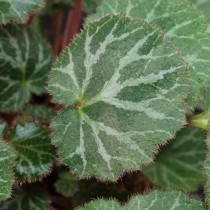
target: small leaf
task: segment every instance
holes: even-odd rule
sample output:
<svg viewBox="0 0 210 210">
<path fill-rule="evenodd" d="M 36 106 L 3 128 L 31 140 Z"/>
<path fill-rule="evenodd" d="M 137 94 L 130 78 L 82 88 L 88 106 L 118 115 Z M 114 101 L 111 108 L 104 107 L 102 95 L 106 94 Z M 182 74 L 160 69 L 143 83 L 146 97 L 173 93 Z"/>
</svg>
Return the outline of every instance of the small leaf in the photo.
<svg viewBox="0 0 210 210">
<path fill-rule="evenodd" d="M 46 43 L 42 38 L 38 36 L 32 31 L 23 26 L 9 25 L 5 27 L 0 27 L 0 76 L 0 111 L 2 112 L 17 111 L 30 100 L 31 93 L 37 94 L 41 94 L 45 91 L 44 87 L 47 76 L 48 71 L 51 65 L 52 57 L 51 51 Z"/>
<path fill-rule="evenodd" d="M 20 179 L 28 179 L 32 181 L 39 179 L 42 176 L 48 174 L 52 166 L 52 161 L 55 157 L 56 151 L 55 153 L 55 148 L 51 144 L 48 131 L 45 129 L 40 127 L 36 127 L 33 123 L 28 123 L 23 126 L 18 125 L 13 132 L 11 143 L 14 148 L 18 154 L 18 157 L 16 166 L 16 170 L 17 174 Z"/>
<path fill-rule="evenodd" d="M 64 171 L 59 174 L 59 178 L 55 183 L 55 187 L 57 192 L 62 194 L 63 195 L 67 197 L 70 197 L 74 195 L 79 189 L 78 178 L 74 175 Z"/>
<path fill-rule="evenodd" d="M 37 120 L 38 120 L 45 123 L 49 123 L 55 115 L 55 112 L 51 108 L 41 105 L 30 105 L 32 106 L 28 106 L 24 112 L 25 115 L 32 117 L 32 119 Z"/>
<path fill-rule="evenodd" d="M 155 184 L 162 187 L 169 188 L 174 188 L 186 191 L 196 191 L 201 184 L 204 180 L 203 173 L 203 165 L 205 158 L 206 154 L 205 137 L 206 136 L 205 132 L 199 129 L 193 128 L 185 128 L 178 132 L 175 139 L 171 141 L 166 145 L 161 148 L 160 152 L 157 156 L 154 164 L 151 165 L 144 168 L 142 172 L 149 177 L 150 180 Z"/>
<path fill-rule="evenodd" d="M 123 0 L 119 1 L 107 0 L 102 0 L 102 4 L 98 9 L 96 14 L 89 17 L 87 23 L 104 16 L 108 14 L 126 14 L 126 16 L 143 19 L 159 26 L 166 32 L 166 37 L 173 42 L 176 47 L 180 50 L 181 54 L 185 60 L 190 66 L 190 78 L 192 86 L 187 101 L 189 107 L 192 111 L 200 93 L 200 88 L 209 80 L 210 70 L 210 34 L 206 33 L 206 25 L 205 16 L 195 9 L 188 1 L 178 0 L 149 0 Z"/>
<path fill-rule="evenodd" d="M 192 3 L 198 8 L 204 12 L 208 19 L 208 26 L 207 31 L 210 32 L 210 11 L 209 13 L 210 9 L 210 1 L 208 0 L 191 0 Z"/>
<path fill-rule="evenodd" d="M 34 192 L 34 191 L 29 193 L 18 189 L 13 195 L 11 199 L 7 200 L 0 204 L 0 210 L 48 210 L 49 204 L 50 203 L 46 195 L 41 193 Z"/>
<path fill-rule="evenodd" d="M 181 192 L 164 192 L 155 190 L 155 191 L 143 196 L 137 196 L 133 197 L 127 205 L 123 207 L 115 201 L 96 200 L 91 202 L 84 207 L 78 208 L 78 210 L 91 210 L 95 209 L 118 210 L 146 210 L 144 209 L 153 210 L 159 210 L 157 209 L 164 210 L 203 210 L 205 209 L 202 203 L 202 202 L 192 199 L 191 200 L 188 196 Z"/>
<path fill-rule="evenodd" d="M 12 171 L 12 167 L 14 166 L 15 160 L 15 154 L 12 148 L 7 144 L 3 142 L 2 141 L 0 137 L 0 201 L 3 200 L 8 199 L 6 198 L 10 197 L 12 184 L 15 182 L 14 177 Z"/>
<path fill-rule="evenodd" d="M 0 3 L 0 23 L 2 23 L 4 24 L 8 22 L 13 20 L 22 22 L 26 22 L 26 20 L 30 13 L 34 12 L 42 7 L 43 7 L 45 1 L 43 0 L 1 0 Z"/>
<path fill-rule="evenodd" d="M 54 65 L 50 78 L 48 88 L 56 102 L 68 105 L 74 105 L 74 109 L 68 108 L 58 113 L 51 125 L 53 132 L 52 142 L 58 146 L 61 160 L 68 165 L 82 177 L 91 176 L 96 176 L 102 179 L 108 179 L 117 180 L 121 172 L 125 170 L 137 170 L 141 165 L 153 161 L 153 153 L 158 143 L 163 143 L 172 137 L 177 129 L 185 124 L 183 98 L 186 92 L 186 66 L 174 48 L 165 42 L 159 29 L 141 21 L 115 16 L 108 16 L 98 21 L 86 28 L 58 60 Z"/>
</svg>

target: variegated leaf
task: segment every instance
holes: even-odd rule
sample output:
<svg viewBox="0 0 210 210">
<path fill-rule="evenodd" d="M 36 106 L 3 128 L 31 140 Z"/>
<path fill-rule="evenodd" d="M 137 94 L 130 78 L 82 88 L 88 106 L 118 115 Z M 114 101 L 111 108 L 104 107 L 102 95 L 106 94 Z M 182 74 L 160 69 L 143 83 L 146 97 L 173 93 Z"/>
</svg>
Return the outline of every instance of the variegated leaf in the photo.
<svg viewBox="0 0 210 210">
<path fill-rule="evenodd" d="M 155 190 L 155 191 L 143 196 L 134 196 L 126 206 L 122 206 L 118 203 L 115 201 L 111 200 L 107 201 L 103 200 L 96 200 L 89 203 L 84 206 L 85 207 L 78 208 L 78 210 L 96 210 L 100 209 L 109 210 L 158 210 L 205 210 L 204 206 L 201 201 L 197 201 L 188 197 L 188 196 L 181 192 L 164 192 Z"/>
<path fill-rule="evenodd" d="M 49 200 L 45 194 L 41 193 L 37 193 L 35 190 L 31 192 L 23 191 L 19 189 L 17 189 L 9 200 L 7 200 L 0 204 L 0 210 L 49 210 Z"/>
<path fill-rule="evenodd" d="M 16 166 L 16 170 L 17 174 L 20 179 L 25 179 L 33 181 L 38 179 L 42 176 L 48 174 L 52 166 L 52 161 L 55 157 L 56 151 L 55 153 L 55 148 L 51 144 L 48 131 L 46 129 L 36 126 L 32 123 L 28 123 L 23 126 L 18 125 L 13 132 L 11 139 L 11 143 L 15 149 L 18 155 L 17 163 Z"/>
<path fill-rule="evenodd" d="M 36 11 L 37 9 L 41 8 L 44 4 L 45 0 L 0 0 L 0 23 L 2 23 L 4 24 L 8 22 L 13 20 L 23 22 L 25 22 L 29 14 Z"/>
<path fill-rule="evenodd" d="M 159 29 L 150 25 L 145 22 L 117 16 L 108 16 L 86 28 L 58 60 L 55 64 L 51 73 L 48 88 L 56 102 L 67 105 L 73 105 L 59 113 L 51 125 L 53 132 L 52 142 L 58 146 L 61 160 L 68 165 L 82 177 L 89 176 L 96 176 L 102 179 L 109 179 L 116 180 L 123 170 L 137 170 L 141 165 L 153 161 L 153 153 L 157 144 L 162 143 L 173 136 L 176 130 L 185 124 L 183 101 L 186 93 L 186 65 L 172 46 L 164 41 Z"/>
<path fill-rule="evenodd" d="M 160 151 L 155 160 L 155 163 L 144 168 L 142 172 L 149 177 L 150 180 L 155 184 L 162 187 L 169 188 L 174 188 L 179 189 L 185 191 L 196 191 L 200 185 L 204 182 L 203 171 L 203 166 L 206 155 L 207 150 L 205 140 L 206 133 L 200 129 L 192 128 L 184 128 L 176 134 L 176 139 L 172 140 L 166 145 L 163 146 Z"/>
<path fill-rule="evenodd" d="M 206 33 L 206 25 L 205 16 L 195 9 L 189 2 L 181 0 L 133 0 L 123 0 L 119 1 L 107 0 L 102 0 L 102 4 L 95 15 L 89 17 L 88 22 L 101 17 L 108 14 L 125 14 L 130 17 L 144 19 L 149 22 L 151 22 L 161 27 L 166 33 L 166 37 L 173 42 L 176 47 L 181 50 L 181 54 L 185 60 L 190 66 L 191 89 L 187 101 L 189 109 L 193 109 L 200 93 L 200 89 L 209 78 L 210 72 L 210 34 Z"/>
<path fill-rule="evenodd" d="M 5 126 L 6 125 L 2 123 L 1 125 L 0 123 L 0 201 L 3 200 L 8 199 L 6 198 L 10 197 L 12 184 L 14 183 L 14 177 L 12 172 L 12 168 L 15 162 L 15 153 L 11 147 L 7 144 L 1 140 L 1 138 L 2 132 Z"/>
<path fill-rule="evenodd" d="M 4 27 L 0 27 L 0 111 L 3 112 L 12 111 L 16 111 L 20 109 L 23 105 L 29 101 L 31 93 L 40 94 L 44 92 L 44 87 L 47 76 L 48 70 L 50 69 L 52 58 L 51 52 L 46 42 L 42 38 L 38 36 L 32 31 L 23 26 L 8 25 Z"/>
<path fill-rule="evenodd" d="M 204 12 L 208 19 L 208 24 L 207 31 L 210 32 L 210 1 L 208 0 L 191 0 L 192 3 L 198 8 Z"/>
</svg>

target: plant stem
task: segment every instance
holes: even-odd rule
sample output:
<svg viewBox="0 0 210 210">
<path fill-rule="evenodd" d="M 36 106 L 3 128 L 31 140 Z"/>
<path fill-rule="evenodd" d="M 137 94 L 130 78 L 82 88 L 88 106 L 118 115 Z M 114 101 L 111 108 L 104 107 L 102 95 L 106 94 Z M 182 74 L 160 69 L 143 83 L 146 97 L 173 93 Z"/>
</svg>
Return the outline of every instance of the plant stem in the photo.
<svg viewBox="0 0 210 210">
<path fill-rule="evenodd" d="M 53 32 L 54 42 L 53 51 L 55 56 L 59 56 L 58 55 L 60 51 L 60 41 L 61 39 L 60 34 L 62 25 L 63 17 L 63 12 L 59 10 L 54 14 L 54 22 L 53 20 L 55 28 Z"/>
<path fill-rule="evenodd" d="M 209 110 L 200 114 L 189 117 L 189 121 L 188 119 L 190 125 L 194 127 L 200 128 L 204 130 L 208 131 L 209 124 L 210 118 L 210 108 Z"/>
<path fill-rule="evenodd" d="M 69 11 L 69 12 L 65 29 L 62 44 L 62 51 L 69 43 L 69 42 L 73 40 L 79 30 L 80 26 L 81 18 L 82 14 L 82 10 L 83 0 L 76 0 L 75 5 L 75 7 L 73 11 Z"/>
</svg>

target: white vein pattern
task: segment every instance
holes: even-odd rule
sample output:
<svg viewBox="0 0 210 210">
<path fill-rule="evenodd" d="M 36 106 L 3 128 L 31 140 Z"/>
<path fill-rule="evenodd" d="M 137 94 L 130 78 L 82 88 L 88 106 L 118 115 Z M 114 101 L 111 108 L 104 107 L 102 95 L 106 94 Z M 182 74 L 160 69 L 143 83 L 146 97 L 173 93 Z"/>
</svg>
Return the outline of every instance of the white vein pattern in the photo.
<svg viewBox="0 0 210 210">
<path fill-rule="evenodd" d="M 184 189 L 190 191 L 196 190 L 203 181 L 203 174 L 202 170 L 205 158 L 206 151 L 205 140 L 205 132 L 198 129 L 192 128 L 184 128 L 176 134 L 176 138 L 173 140 L 167 145 L 162 148 L 160 153 L 157 155 L 155 163 L 143 169 L 143 173 L 145 173 L 153 183 L 163 187 L 180 189 Z M 188 146 L 192 144 L 194 146 Z"/>
<path fill-rule="evenodd" d="M 44 90 L 44 85 L 46 78 L 51 62 L 52 57 L 50 52 L 45 42 L 28 30 L 22 26 L 11 26 L 3 27 L 3 25 L 0 29 L 0 74 L 1 72 L 0 81 L 1 82 L 0 89 L 0 111 L 16 111 L 27 102 L 30 98 L 30 92 L 37 94 L 41 94 Z M 30 65 L 29 61 L 33 63 L 35 64 Z M 30 74 L 27 73 L 30 69 Z"/>
<path fill-rule="evenodd" d="M 14 164 L 14 159 L 15 155 L 13 151 L 10 147 L 10 146 L 2 142 L 1 137 L 0 140 L 0 190 L 0 201 L 9 197 L 11 193 L 10 191 L 13 183 L 14 182 L 14 178 L 12 172 L 12 168 Z"/>
<path fill-rule="evenodd" d="M 210 61 L 210 52 L 209 48 L 210 46 L 210 37 L 209 33 L 206 33 L 206 24 L 207 26 L 206 18 L 190 4 L 186 1 L 180 0 L 169 1 L 171 0 L 153 0 L 149 1 L 145 0 L 122 0 L 120 4 L 116 3 L 119 1 L 103 0 L 101 6 L 98 7 L 96 14 L 92 15 L 87 19 L 87 23 L 104 16 L 108 14 L 124 14 L 130 17 L 144 19 L 149 22 L 156 24 L 162 28 L 166 33 L 166 37 L 174 43 L 180 50 L 181 54 L 185 60 L 190 66 L 190 76 L 192 88 L 191 88 L 187 103 L 190 109 L 193 109 L 200 93 L 200 88 L 205 84 L 209 77 Z M 206 0 L 196 1 L 198 0 L 191 0 L 201 9 L 207 11 L 209 7 Z M 207 45 L 208 49 L 204 49 Z"/>
<path fill-rule="evenodd" d="M 156 190 L 153 191 L 145 195 L 138 196 L 134 196 L 125 206 L 121 206 L 117 201 L 113 200 L 103 200 L 101 199 L 93 201 L 78 209 L 79 210 L 99 209 L 116 210 L 155 210 L 159 209 L 172 210 L 186 209 L 184 210 L 203 210 L 205 209 L 201 201 L 196 200 L 191 198 L 187 195 L 181 192 L 172 191 L 166 192 Z"/>
<path fill-rule="evenodd" d="M 18 175 L 21 177 L 27 176 L 27 178 L 31 180 L 35 180 L 48 173 L 49 173 L 50 169 L 52 165 L 51 161 L 55 158 L 54 155 L 54 151 L 53 147 L 50 143 L 50 142 L 47 131 L 44 129 L 36 127 L 33 123 L 29 123 L 22 127 L 19 124 L 16 129 L 16 134 L 15 138 L 11 142 L 16 151 L 18 155 L 18 160 L 16 166 L 16 170 Z"/>
<path fill-rule="evenodd" d="M 29 210 L 33 210 L 31 209 L 38 210 L 48 210 L 49 201 L 48 200 L 46 196 L 42 194 L 33 194 L 28 195 L 27 193 L 22 191 L 18 189 L 19 190 L 15 190 L 13 197 L 5 201 L 0 204 L 0 210 L 6 210 L 11 209 L 11 206 L 15 206 L 16 210 L 22 210 L 27 208 Z"/>
<path fill-rule="evenodd" d="M 43 0 L 0 0 L 0 23 L 6 23 L 9 21 L 13 20 L 17 20 L 23 22 L 25 21 L 28 15 L 32 12 L 33 12 L 43 6 L 44 2 Z"/>
<path fill-rule="evenodd" d="M 48 86 L 48 90 L 52 93 L 54 101 L 58 102 L 62 102 L 67 105 L 84 103 L 84 109 L 81 107 L 81 114 L 69 109 L 60 112 L 51 125 L 54 132 L 53 141 L 59 148 L 59 153 L 61 160 L 71 166 L 81 177 L 86 176 L 94 175 L 103 179 L 107 178 L 115 180 L 124 169 L 136 169 L 142 164 L 151 162 L 153 158 L 153 152 L 158 142 L 164 141 L 173 136 L 176 129 L 185 124 L 184 111 L 182 100 L 184 98 L 186 85 L 186 65 L 178 55 L 174 49 L 163 42 L 162 35 L 157 28 L 150 27 L 147 23 L 136 21 L 133 26 L 128 18 L 120 18 L 119 16 L 110 18 L 106 17 L 93 26 L 91 26 L 84 30 L 78 38 L 66 51 L 61 59 L 57 61 L 53 68 Z M 105 69 L 109 69 L 110 72 L 107 80 L 98 81 L 97 76 Z M 153 87 L 155 92 L 148 92 L 146 97 L 141 98 L 141 87 L 148 86 Z M 103 60 L 110 56 L 107 52 L 116 57 L 112 66 L 107 61 L 106 66 L 101 67 Z M 134 94 L 139 100 L 129 99 L 129 94 Z M 121 43 L 128 43 L 128 45 L 122 49 L 118 49 Z M 171 81 L 170 86 L 161 85 L 168 79 Z M 80 56 L 84 59 L 82 63 L 76 58 Z M 134 64 L 136 65 L 131 70 L 129 74 L 129 68 Z M 125 97 L 119 96 L 125 90 Z M 84 76 L 81 80 L 81 70 L 81 68 Z M 147 52 L 141 51 L 147 47 Z M 126 88 L 130 88 L 130 92 L 127 92 Z M 126 126 L 126 121 L 130 122 Z M 100 39 L 97 43 L 94 41 Z M 99 113 L 96 109 L 99 108 Z M 92 154 L 90 150 L 94 151 Z"/>
</svg>

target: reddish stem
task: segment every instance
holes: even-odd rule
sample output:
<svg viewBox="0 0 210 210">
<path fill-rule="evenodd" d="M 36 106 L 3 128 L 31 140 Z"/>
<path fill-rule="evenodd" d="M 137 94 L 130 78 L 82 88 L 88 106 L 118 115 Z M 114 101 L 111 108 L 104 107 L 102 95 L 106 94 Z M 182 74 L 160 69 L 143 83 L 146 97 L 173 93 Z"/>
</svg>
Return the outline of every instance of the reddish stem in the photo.
<svg viewBox="0 0 210 210">
<path fill-rule="evenodd" d="M 76 0 L 75 5 L 75 7 L 73 11 L 69 11 L 69 12 L 67 20 L 66 27 L 64 33 L 62 45 L 62 51 L 69 43 L 69 42 L 73 40 L 79 30 L 80 26 L 81 18 L 82 14 L 82 10 L 83 0 Z"/>
<path fill-rule="evenodd" d="M 58 56 L 60 49 L 60 42 L 61 38 L 60 34 L 62 25 L 63 17 L 63 12 L 59 10 L 60 11 L 57 11 L 54 15 L 53 20 L 54 18 L 53 24 L 54 22 L 54 28 L 55 26 L 53 33 L 54 40 L 53 51 L 55 56 Z"/>
<path fill-rule="evenodd" d="M 61 45 L 62 51 L 63 51 L 68 43 L 69 41 L 69 37 L 68 37 L 71 25 L 73 15 L 73 11 L 71 9 L 68 14 L 67 20 L 65 28 L 63 37 L 62 42 L 62 47 Z"/>
</svg>

